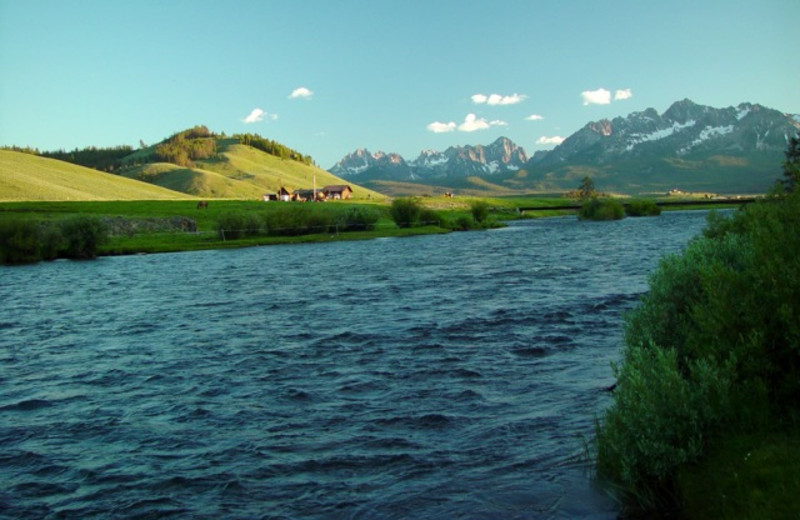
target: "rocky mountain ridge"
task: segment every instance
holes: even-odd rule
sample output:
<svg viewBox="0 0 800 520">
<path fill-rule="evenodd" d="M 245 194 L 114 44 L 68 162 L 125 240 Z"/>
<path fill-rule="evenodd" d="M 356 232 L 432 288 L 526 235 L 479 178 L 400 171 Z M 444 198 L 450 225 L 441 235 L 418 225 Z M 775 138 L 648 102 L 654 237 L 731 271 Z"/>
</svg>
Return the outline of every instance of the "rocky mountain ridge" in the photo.
<svg viewBox="0 0 800 520">
<path fill-rule="evenodd" d="M 381 152 L 371 153 L 365 149 L 359 149 L 345 157 L 328 170 L 335 175 L 360 181 L 386 179 L 406 181 L 420 181 L 453 177 L 482 176 L 490 176 L 499 172 L 517 171 L 523 167 L 529 159 L 524 149 L 505 137 L 500 137 L 489 145 L 463 146 L 449 147 L 443 152 L 432 150 L 423 150 L 416 159 L 408 161 L 398 154 Z"/>
<path fill-rule="evenodd" d="M 754 103 L 742 103 L 734 107 L 716 108 L 697 104 L 687 98 L 674 103 L 660 115 L 653 107 L 627 116 L 589 122 L 550 151 L 538 151 L 530 158 L 522 147 L 504 136 L 488 145 L 450 147 L 443 152 L 427 150 L 410 162 L 398 154 L 372 153 L 362 149 L 348 155 L 328 171 L 360 183 L 388 181 L 460 188 L 469 180 L 486 180 L 484 189 L 514 192 L 555 191 L 573 188 L 577 179 L 591 175 L 601 189 L 626 192 L 659 191 L 665 188 L 698 189 L 722 192 L 768 190 L 779 176 L 784 152 L 790 137 L 800 132 L 800 116 L 789 114 Z"/>
</svg>

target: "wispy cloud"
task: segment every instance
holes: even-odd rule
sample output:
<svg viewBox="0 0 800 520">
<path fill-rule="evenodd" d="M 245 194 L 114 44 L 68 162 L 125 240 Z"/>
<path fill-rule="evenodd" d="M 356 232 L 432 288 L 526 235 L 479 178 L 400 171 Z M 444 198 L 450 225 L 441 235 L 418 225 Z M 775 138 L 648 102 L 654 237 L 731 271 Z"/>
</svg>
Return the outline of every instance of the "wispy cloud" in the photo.
<svg viewBox="0 0 800 520">
<path fill-rule="evenodd" d="M 620 89 L 616 91 L 614 98 L 616 100 L 625 100 L 629 99 L 633 96 L 632 92 L 630 88 L 626 89 Z"/>
<path fill-rule="evenodd" d="M 601 104 L 603 105 L 611 103 L 611 92 L 605 89 L 601 88 L 596 90 L 590 91 L 585 91 L 581 93 L 581 98 L 582 96 L 584 106 L 592 104 Z"/>
<path fill-rule="evenodd" d="M 244 123 L 249 124 L 258 122 L 262 121 L 266 118 L 269 118 L 271 120 L 277 120 L 278 116 L 275 114 L 269 114 L 261 108 L 254 108 L 249 115 L 242 120 Z"/>
<path fill-rule="evenodd" d="M 559 136 L 550 136 L 552 137 L 545 136 L 541 136 L 536 142 L 536 144 L 545 145 L 558 145 L 562 143 L 566 138 Z"/>
<path fill-rule="evenodd" d="M 305 87 L 300 87 L 293 90 L 289 96 L 289 99 L 312 99 L 314 92 L 309 89 Z"/>
<path fill-rule="evenodd" d="M 543 120 L 544 118 L 542 115 L 534 114 L 531 115 L 525 118 L 527 120 L 532 121 L 536 121 Z"/>
<path fill-rule="evenodd" d="M 444 123 L 436 121 L 427 125 L 426 129 L 434 133 L 445 133 L 455 131 L 457 125 L 454 122 Z"/>
<path fill-rule="evenodd" d="M 478 118 L 474 113 L 468 113 L 461 125 L 454 122 L 441 122 L 437 121 L 426 125 L 427 130 L 436 133 L 443 133 L 452 132 L 456 130 L 463 132 L 470 132 L 488 129 L 494 126 L 508 126 L 507 122 L 500 120 L 495 120 L 489 121 L 484 118 Z"/>
<path fill-rule="evenodd" d="M 492 95 L 475 94 L 470 97 L 474 104 L 487 104 L 492 106 L 501 105 L 511 105 L 520 103 L 525 100 L 528 96 L 515 93 L 511 95 L 490 94 Z"/>
</svg>

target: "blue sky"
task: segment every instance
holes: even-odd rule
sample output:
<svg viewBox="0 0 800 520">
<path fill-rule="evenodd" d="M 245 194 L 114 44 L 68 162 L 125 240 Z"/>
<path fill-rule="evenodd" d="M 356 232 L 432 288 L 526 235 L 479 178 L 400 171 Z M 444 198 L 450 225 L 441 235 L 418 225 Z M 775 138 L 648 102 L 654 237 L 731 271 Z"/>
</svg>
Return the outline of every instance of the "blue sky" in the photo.
<svg viewBox="0 0 800 520">
<path fill-rule="evenodd" d="M 398 153 L 411 160 L 423 149 L 443 150 L 450 145 L 487 144 L 506 135 L 529 152 L 550 148 L 591 121 L 619 116 L 652 107 L 662 113 L 672 102 L 685 98 L 718 108 L 751 101 L 789 113 L 800 114 L 800 68 L 798 64 L 800 1 L 794 0 L 544 1 L 424 0 L 186 1 L 0 0 L 0 145 L 30 146 L 45 150 L 152 143 L 199 123 L 219 133 L 253 132 L 271 138 L 311 156 L 325 169 L 357 148 Z"/>
</svg>

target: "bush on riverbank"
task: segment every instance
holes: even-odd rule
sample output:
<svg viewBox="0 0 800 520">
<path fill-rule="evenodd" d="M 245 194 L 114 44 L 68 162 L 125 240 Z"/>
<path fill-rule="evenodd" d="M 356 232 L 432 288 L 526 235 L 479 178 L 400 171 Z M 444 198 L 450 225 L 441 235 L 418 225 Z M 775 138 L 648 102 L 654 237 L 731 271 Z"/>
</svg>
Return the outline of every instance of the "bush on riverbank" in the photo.
<svg viewBox="0 0 800 520">
<path fill-rule="evenodd" d="M 747 206 L 730 218 L 712 217 L 704 235 L 693 240 L 682 254 L 665 258 L 650 279 L 650 290 L 639 307 L 626 318 L 625 345 L 622 363 L 614 368 L 618 381 L 613 403 L 598 424 L 596 435 L 597 475 L 611 484 L 627 504 L 644 509 L 664 508 L 666 504 L 676 505 L 681 500 L 678 476 L 683 468 L 703 460 L 708 451 L 728 435 L 796 428 L 800 412 L 800 273 L 800 192 Z"/>
<path fill-rule="evenodd" d="M 578 216 L 580 220 L 589 220 L 602 221 L 623 219 L 625 215 L 624 208 L 621 203 L 616 200 L 607 198 L 592 198 L 582 203 L 580 210 L 579 208 Z"/>
<path fill-rule="evenodd" d="M 0 264 L 15 264 L 30 263 L 58 258 L 89 259 L 96 257 L 99 246 L 108 240 L 108 230 L 104 223 L 96 217 L 82 216 L 75 216 L 54 222 L 46 223 L 23 219 L 12 219 L 0 221 Z"/>
<path fill-rule="evenodd" d="M 661 208 L 653 200 L 647 199 L 631 200 L 625 207 L 625 214 L 630 217 L 649 216 L 657 216 L 661 214 Z"/>
</svg>

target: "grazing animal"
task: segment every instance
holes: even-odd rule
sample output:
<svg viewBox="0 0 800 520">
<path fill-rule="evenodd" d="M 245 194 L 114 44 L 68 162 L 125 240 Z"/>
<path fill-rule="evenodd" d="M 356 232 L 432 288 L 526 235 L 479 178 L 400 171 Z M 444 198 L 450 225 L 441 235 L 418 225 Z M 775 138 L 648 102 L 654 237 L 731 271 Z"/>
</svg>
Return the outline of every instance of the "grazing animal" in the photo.
<svg viewBox="0 0 800 520">
<path fill-rule="evenodd" d="M 204 200 L 197 202 L 197 209 L 207 209 L 208 207 L 208 202 Z"/>
</svg>

